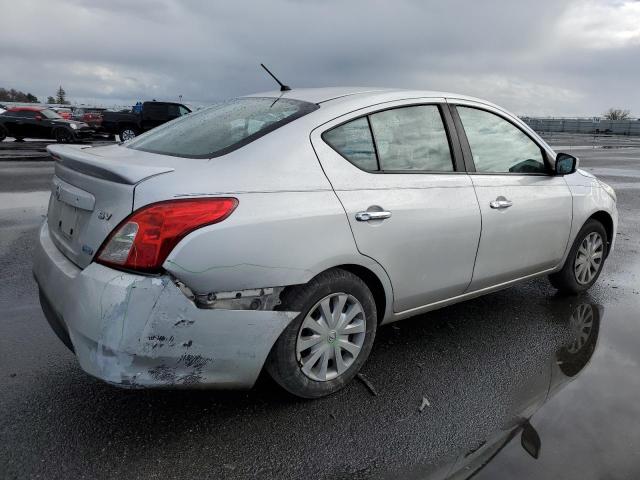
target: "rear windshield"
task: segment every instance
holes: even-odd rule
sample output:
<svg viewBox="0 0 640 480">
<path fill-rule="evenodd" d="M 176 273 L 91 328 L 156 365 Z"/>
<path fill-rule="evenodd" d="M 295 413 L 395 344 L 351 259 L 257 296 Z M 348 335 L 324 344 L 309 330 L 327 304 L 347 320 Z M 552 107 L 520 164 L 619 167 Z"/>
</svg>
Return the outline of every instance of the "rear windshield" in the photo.
<svg viewBox="0 0 640 480">
<path fill-rule="evenodd" d="M 239 148 L 276 129 L 318 108 L 317 104 L 284 98 L 246 97 L 230 100 L 189 114 L 152 130 L 132 140 L 126 144 L 128 148 L 154 153 L 189 158 L 210 158 L 223 155 Z"/>
</svg>

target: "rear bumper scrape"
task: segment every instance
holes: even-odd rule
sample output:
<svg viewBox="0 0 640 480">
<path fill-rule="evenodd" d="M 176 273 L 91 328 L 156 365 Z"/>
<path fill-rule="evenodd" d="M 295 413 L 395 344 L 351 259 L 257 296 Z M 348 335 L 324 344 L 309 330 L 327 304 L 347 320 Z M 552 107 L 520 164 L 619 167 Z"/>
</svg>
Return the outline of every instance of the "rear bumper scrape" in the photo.
<svg viewBox="0 0 640 480">
<path fill-rule="evenodd" d="M 50 303 L 45 313 L 56 317 L 54 322 L 64 326 L 80 364 L 87 373 L 112 384 L 131 388 L 154 387 L 179 388 L 250 388 L 256 380 L 273 345 L 284 329 L 298 313 L 268 310 L 231 310 L 198 308 L 179 288 L 169 276 L 151 277 L 121 272 L 93 263 L 83 270 L 78 269 L 62 255 L 51 241 L 46 223 L 41 230 L 34 266 L 34 272 L 42 294 Z"/>
</svg>

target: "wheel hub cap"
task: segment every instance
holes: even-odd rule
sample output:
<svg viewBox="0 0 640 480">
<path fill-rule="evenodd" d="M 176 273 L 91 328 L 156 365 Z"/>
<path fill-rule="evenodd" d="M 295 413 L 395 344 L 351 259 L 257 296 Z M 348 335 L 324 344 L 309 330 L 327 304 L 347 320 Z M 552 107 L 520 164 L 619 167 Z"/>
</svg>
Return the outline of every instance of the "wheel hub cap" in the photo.
<svg viewBox="0 0 640 480">
<path fill-rule="evenodd" d="M 366 320 L 362 306 L 356 298 L 346 293 L 334 293 L 323 298 L 311 308 L 302 323 L 296 342 L 296 356 L 302 372 L 309 378 L 316 381 L 326 381 L 334 379 L 345 372 L 354 362 L 360 353 L 363 345 L 366 333 Z"/>
<path fill-rule="evenodd" d="M 601 268 L 604 250 L 604 243 L 601 235 L 597 232 L 591 232 L 583 239 L 577 252 L 574 267 L 574 271 L 577 282 L 583 285 L 590 283 L 595 277 Z"/>
</svg>

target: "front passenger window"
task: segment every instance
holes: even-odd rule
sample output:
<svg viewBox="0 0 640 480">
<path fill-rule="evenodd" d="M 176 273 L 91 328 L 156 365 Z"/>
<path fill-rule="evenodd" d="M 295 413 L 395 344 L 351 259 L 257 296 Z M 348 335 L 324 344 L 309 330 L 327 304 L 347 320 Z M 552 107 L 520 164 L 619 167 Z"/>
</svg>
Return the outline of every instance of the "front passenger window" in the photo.
<svg viewBox="0 0 640 480">
<path fill-rule="evenodd" d="M 516 126 L 495 114 L 476 108 L 457 106 L 457 110 L 464 128 L 469 144 L 477 172 L 506 173 L 548 173 L 541 148 Z"/>
</svg>

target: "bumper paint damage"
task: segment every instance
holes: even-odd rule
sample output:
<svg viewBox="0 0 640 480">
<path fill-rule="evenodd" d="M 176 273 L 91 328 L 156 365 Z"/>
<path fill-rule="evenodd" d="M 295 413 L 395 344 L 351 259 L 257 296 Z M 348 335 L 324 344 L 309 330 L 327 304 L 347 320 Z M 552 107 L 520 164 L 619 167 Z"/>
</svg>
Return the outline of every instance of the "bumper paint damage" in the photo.
<svg viewBox="0 0 640 480">
<path fill-rule="evenodd" d="M 67 335 L 82 368 L 88 373 L 107 382 L 123 387 L 218 388 L 249 388 L 254 384 L 275 341 L 298 312 L 288 312 L 268 310 L 231 310 L 198 308 L 168 276 L 151 277 L 121 272 L 93 263 L 81 271 L 56 248 L 49 236 L 48 228 L 45 223 L 41 229 L 34 265 L 34 275 L 39 286 L 44 312 L 53 328 L 64 342 Z"/>
</svg>

